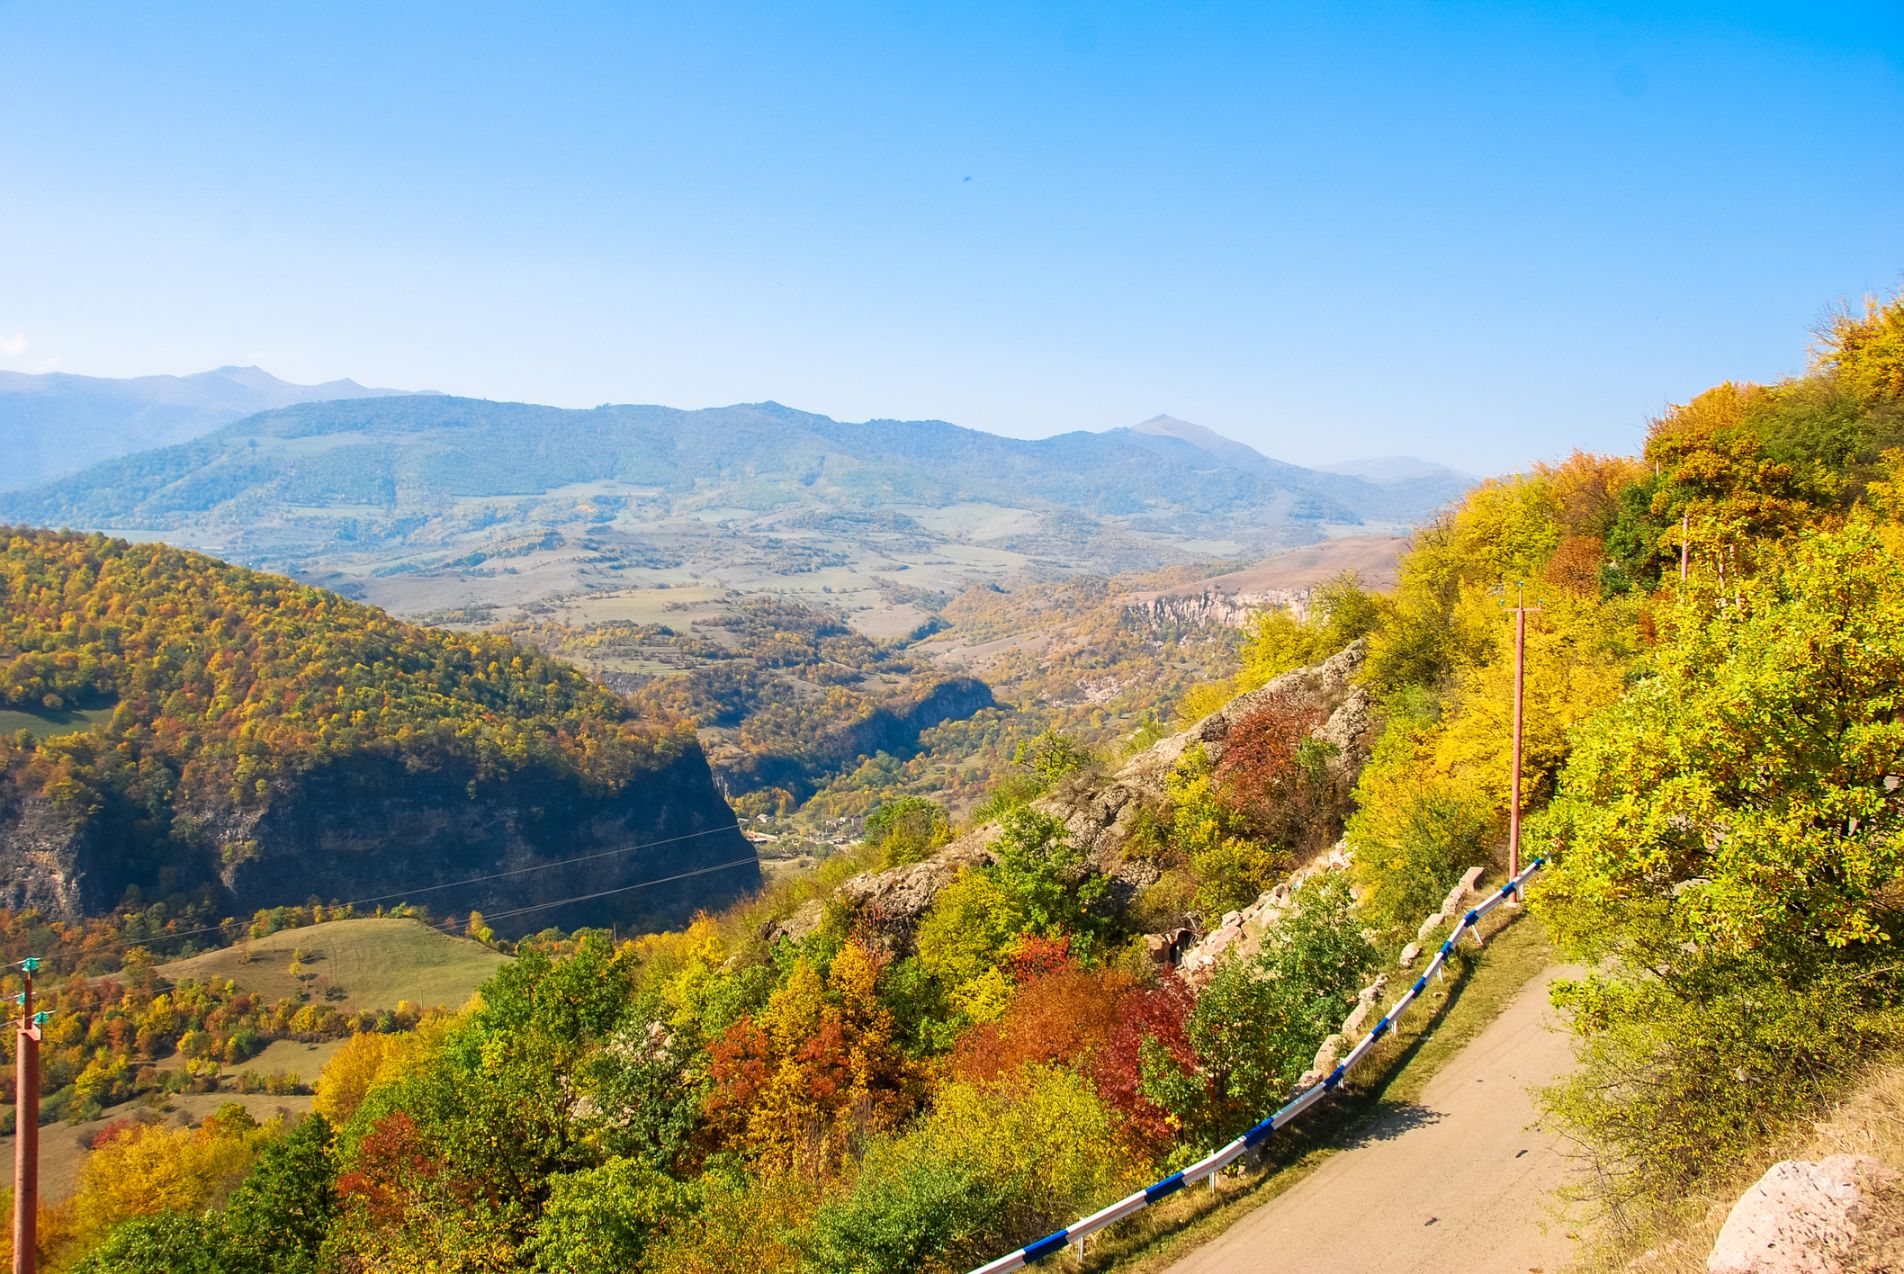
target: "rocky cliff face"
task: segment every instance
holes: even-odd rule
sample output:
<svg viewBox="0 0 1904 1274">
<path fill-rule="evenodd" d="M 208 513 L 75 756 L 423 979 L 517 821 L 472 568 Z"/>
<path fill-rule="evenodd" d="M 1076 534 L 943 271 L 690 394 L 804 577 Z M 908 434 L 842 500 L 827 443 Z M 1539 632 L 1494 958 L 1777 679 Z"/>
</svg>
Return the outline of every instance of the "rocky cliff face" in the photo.
<svg viewBox="0 0 1904 1274">
<path fill-rule="evenodd" d="M 1125 854 L 1140 810 L 1164 806 L 1168 776 L 1189 750 L 1200 745 L 1213 762 L 1221 761 L 1234 726 L 1284 696 L 1321 710 L 1326 720 L 1313 734 L 1335 746 L 1330 763 L 1342 783 L 1351 785 L 1368 759 L 1374 736 L 1370 697 L 1350 679 L 1365 657 L 1365 646 L 1358 642 L 1320 665 L 1289 672 L 1260 689 L 1241 696 L 1180 733 L 1155 744 L 1109 776 L 1081 775 L 1033 803 L 1035 808 L 1063 821 L 1074 843 L 1085 850 L 1096 868 L 1112 878 L 1114 895 L 1127 899 L 1155 878 L 1155 867 Z M 909 947 L 915 927 L 938 891 L 966 867 L 991 862 L 989 846 L 999 833 L 997 824 L 987 824 L 963 834 L 930 860 L 849 879 L 838 894 L 866 925 L 897 950 Z M 819 919 L 818 905 L 783 924 L 781 932 L 795 933 Z"/>
<path fill-rule="evenodd" d="M 1163 632 L 1175 630 L 1227 627 L 1242 628 L 1256 615 L 1266 610 L 1289 609 L 1299 617 L 1305 613 L 1312 590 L 1304 587 L 1237 593 L 1213 588 L 1195 593 L 1170 593 L 1134 600 L 1126 604 L 1124 614 L 1125 623 L 1140 630 Z"/>
<path fill-rule="evenodd" d="M 0 903 L 70 919 L 111 910 L 134 885 L 151 897 L 211 885 L 235 914 L 308 899 L 420 904 L 440 915 L 482 910 L 498 932 L 510 937 L 552 926 L 610 925 L 653 928 L 683 924 L 697 909 L 721 907 L 759 886 L 760 871 L 751 843 L 742 836 L 697 747 L 692 747 L 607 792 L 534 767 L 488 776 L 455 759 L 421 772 L 376 755 L 341 758 L 277 783 L 265 798 L 244 807 L 201 805 L 152 811 L 89 809 L 0 786 Z"/>
</svg>

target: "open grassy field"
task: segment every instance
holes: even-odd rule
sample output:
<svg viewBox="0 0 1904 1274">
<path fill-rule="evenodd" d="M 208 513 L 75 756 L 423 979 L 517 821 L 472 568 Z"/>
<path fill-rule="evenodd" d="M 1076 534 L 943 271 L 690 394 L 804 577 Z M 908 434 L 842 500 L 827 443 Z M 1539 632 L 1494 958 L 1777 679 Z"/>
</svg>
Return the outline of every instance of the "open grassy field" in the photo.
<svg viewBox="0 0 1904 1274">
<path fill-rule="evenodd" d="M 99 707 L 73 710 L 45 710 L 0 709 L 0 735 L 10 735 L 24 729 L 35 738 L 43 738 L 63 734 L 81 732 L 109 721 L 114 710 L 111 705 Z"/>
<path fill-rule="evenodd" d="M 91 1154 L 91 1143 L 109 1124 L 130 1118 L 154 1119 L 179 1126 L 195 1125 L 227 1103 L 241 1104 L 260 1124 L 280 1117 L 293 1122 L 311 1111 L 314 1099 L 309 1095 L 273 1095 L 218 1092 L 176 1094 L 157 1106 L 135 1100 L 109 1109 L 98 1118 L 78 1124 L 53 1124 L 42 1127 L 40 1137 L 40 1191 L 43 1202 L 54 1203 L 70 1198 L 76 1190 L 82 1167 Z M 12 1162 L 14 1137 L 0 1135 L 0 1156 Z"/>
<path fill-rule="evenodd" d="M 341 1012 L 393 1008 L 403 999 L 422 1007 L 459 1008 L 507 958 L 477 942 L 443 933 L 416 920 L 381 918 L 345 919 L 287 931 L 160 966 L 159 973 L 169 979 L 230 979 L 239 986 L 272 1000 L 293 995 L 307 987 L 320 992 L 332 986 L 346 992 L 336 1003 Z M 289 970 L 294 955 L 301 952 L 306 979 L 299 979 Z"/>
</svg>

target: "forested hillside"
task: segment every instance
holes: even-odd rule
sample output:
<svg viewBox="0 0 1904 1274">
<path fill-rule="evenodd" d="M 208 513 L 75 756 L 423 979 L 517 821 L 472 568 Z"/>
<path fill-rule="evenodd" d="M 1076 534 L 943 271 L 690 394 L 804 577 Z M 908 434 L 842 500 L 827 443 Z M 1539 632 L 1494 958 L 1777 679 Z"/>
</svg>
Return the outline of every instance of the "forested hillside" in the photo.
<svg viewBox="0 0 1904 1274">
<path fill-rule="evenodd" d="M 1637 459 L 1582 455 L 1482 487 L 1418 537 L 1389 596 L 1338 581 L 1305 617 L 1264 614 L 1225 683 L 1200 690 L 1131 757 L 1096 754 L 1055 730 L 1020 742 L 1017 779 L 997 787 L 964 828 L 917 794 L 875 811 L 859 849 L 730 913 L 624 943 L 598 933 L 528 945 L 467 1012 L 407 1034 L 361 1036 L 346 1045 L 318 1084 L 319 1115 L 294 1126 L 129 1132 L 114 1164 L 192 1165 L 219 1186 L 186 1199 L 155 1194 L 125 1167 L 89 1174 L 68 1214 L 48 1214 L 49 1251 L 80 1269 L 958 1271 L 1051 1231 L 1244 1130 L 1285 1098 L 1369 975 L 1396 955 L 1470 865 L 1499 871 L 1506 822 L 1513 600 L 1537 604 L 1528 639 L 1530 847 L 1553 861 L 1530 895 L 1533 916 L 1594 973 L 1561 993 L 1582 1053 L 1579 1079 L 1548 1095 L 1549 1108 L 1595 1156 L 1590 1199 L 1633 1242 L 1833 1095 L 1899 1038 L 1904 720 L 1904 299 L 1836 320 L 1807 375 L 1771 386 L 1725 384 L 1661 415 Z M 1201 933 L 1308 861 L 1257 937 L 1186 977 L 1167 966 L 1181 926 Z M 1317 857 L 1342 829 L 1344 854 Z"/>
<path fill-rule="evenodd" d="M 422 891 L 437 910 L 511 909 L 506 930 L 654 916 L 685 919 L 697 903 L 734 898 L 758 880 L 750 855 L 690 733 L 643 723 L 619 698 L 565 665 L 501 638 L 418 628 L 320 590 L 160 546 L 15 529 L 0 545 L 0 856 L 8 902 L 68 918 L 203 889 L 240 912 L 289 902 L 347 900 Z M 693 883 L 623 894 L 622 887 L 721 862 L 733 869 Z M 602 897 L 559 913 L 541 905 L 587 893 Z"/>
</svg>

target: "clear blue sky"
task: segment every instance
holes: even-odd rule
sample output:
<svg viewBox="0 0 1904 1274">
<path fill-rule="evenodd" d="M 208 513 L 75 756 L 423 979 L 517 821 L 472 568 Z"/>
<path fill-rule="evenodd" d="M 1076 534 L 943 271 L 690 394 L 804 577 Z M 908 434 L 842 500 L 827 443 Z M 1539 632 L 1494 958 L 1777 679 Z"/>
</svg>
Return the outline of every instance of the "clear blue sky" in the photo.
<svg viewBox="0 0 1904 1274">
<path fill-rule="evenodd" d="M 1125 424 L 1164 410 L 1303 463 L 1405 451 L 1492 471 L 1582 446 L 1630 450 L 1650 412 L 1728 375 L 1767 379 L 1800 369 L 1809 328 L 1833 299 L 1893 288 L 1904 275 L 1904 4 L 1106 4 L 614 5 L 92 4 L 0 3 L 0 367 L 123 375 L 255 362 L 292 380 L 332 378 L 573 405 L 632 400 L 694 406 L 770 398 L 845 418 L 930 416 L 1020 436 Z"/>
</svg>

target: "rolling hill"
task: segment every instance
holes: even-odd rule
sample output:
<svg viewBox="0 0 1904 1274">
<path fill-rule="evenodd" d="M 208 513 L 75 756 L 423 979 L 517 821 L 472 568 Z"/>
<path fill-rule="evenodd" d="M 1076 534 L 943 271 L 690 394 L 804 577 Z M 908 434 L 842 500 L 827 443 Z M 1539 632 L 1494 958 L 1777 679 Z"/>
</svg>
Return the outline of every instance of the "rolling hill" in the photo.
<svg viewBox="0 0 1904 1274">
<path fill-rule="evenodd" d="M 414 902 L 440 914 L 482 909 L 505 936 L 557 926 L 674 924 L 757 885 L 759 868 L 691 732 L 646 723 L 622 700 L 567 665 L 498 637 L 415 627 L 321 590 L 175 549 L 79 535 L 0 530 L 0 700 L 17 719 L 45 715 L 55 724 L 0 737 L 0 904 L 69 919 L 108 911 L 125 901 L 211 892 L 225 915 L 309 900 Z"/>
<path fill-rule="evenodd" d="M 399 395 L 408 391 L 365 387 L 347 379 L 302 386 L 281 380 L 256 367 L 228 366 L 187 376 L 160 375 L 119 379 L 55 373 L 33 374 L 0 371 L 0 438 L 6 441 L 5 463 L 0 465 L 0 490 L 32 485 L 122 454 L 186 441 L 250 414 L 295 403 Z"/>
<path fill-rule="evenodd" d="M 240 989 L 270 1001 L 295 997 L 305 984 L 289 969 L 294 958 L 336 993 L 330 1001 L 342 1012 L 393 1010 L 404 1000 L 422 1008 L 459 1009 L 508 958 L 491 948 L 408 918 L 364 917 L 335 920 L 277 932 L 158 966 L 157 973 L 169 982 L 230 980 Z"/>
<path fill-rule="evenodd" d="M 1357 527 L 1387 531 L 1414 523 L 1466 485 L 1458 476 L 1388 485 L 1286 465 L 1182 422 L 1030 440 L 1005 438 L 936 421 L 847 423 L 769 403 L 690 411 L 642 405 L 576 410 L 436 396 L 309 403 L 258 414 L 181 445 L 120 457 L 51 483 L 0 495 L 0 518 L 28 524 L 110 530 L 177 541 L 255 566 L 283 570 L 412 615 L 475 607 L 517 608 L 554 596 L 662 588 L 826 593 L 846 613 L 950 597 L 976 581 L 1040 574 L 1145 569 L 1180 561 L 1239 561 Z"/>
</svg>

